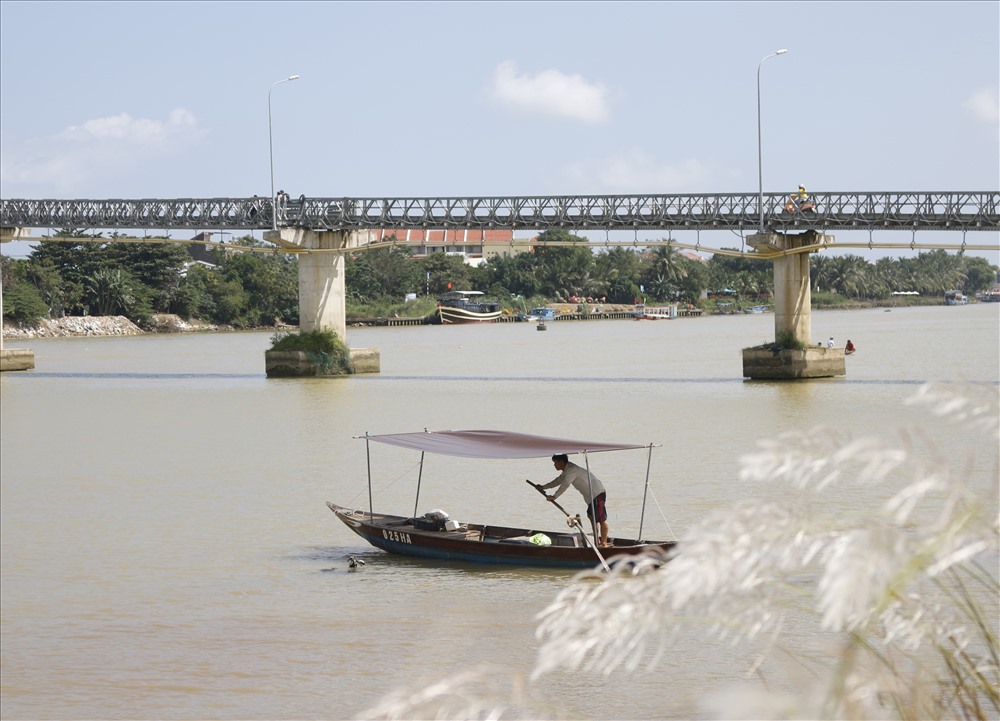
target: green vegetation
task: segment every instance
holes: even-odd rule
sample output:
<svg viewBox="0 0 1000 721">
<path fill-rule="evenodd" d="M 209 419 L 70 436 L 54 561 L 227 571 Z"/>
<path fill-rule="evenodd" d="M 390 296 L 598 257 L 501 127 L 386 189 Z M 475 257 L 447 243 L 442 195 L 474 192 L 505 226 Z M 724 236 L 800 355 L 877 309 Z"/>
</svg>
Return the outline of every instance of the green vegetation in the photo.
<svg viewBox="0 0 1000 721">
<path fill-rule="evenodd" d="M 148 243 L 114 242 L 116 235 L 107 238 L 67 229 L 54 237 L 93 238 L 87 241 L 47 241 L 34 246 L 28 260 L 2 259 L 5 317 L 28 324 L 43 318 L 56 318 L 68 315 L 124 315 L 142 327 L 148 327 L 152 314 L 171 313 L 237 329 L 298 323 L 298 275 L 296 258 L 282 254 L 254 252 L 273 247 L 249 237 L 241 238 L 226 247 L 206 252 L 209 260 L 197 264 L 185 245 L 158 242 L 152 237 Z"/>
<path fill-rule="evenodd" d="M 515 313 L 551 303 L 591 304 L 686 303 L 710 313 L 739 313 L 755 305 L 768 305 L 774 292 L 772 264 L 751 257 L 716 254 L 704 262 L 668 245 L 645 248 L 600 248 L 565 229 L 541 232 L 538 241 L 552 244 L 492 257 L 476 268 L 465 263 L 460 256 L 437 253 L 418 258 L 404 245 L 353 252 L 345 260 L 347 318 L 423 317 L 433 312 L 438 295 L 449 289 L 480 290 L 499 301 L 505 310 Z M 234 329 L 299 324 L 297 256 L 272 252 L 274 247 L 247 236 L 206 252 L 197 263 L 184 244 L 120 242 L 94 234 L 89 241 L 48 241 L 37 244 L 26 261 L 2 257 L 5 317 L 24 323 L 67 315 L 122 315 L 147 328 L 152 314 L 169 313 Z M 945 291 L 958 288 L 971 296 L 994 285 L 997 271 L 984 259 L 937 250 L 902 259 L 882 259 L 871 263 L 858 256 L 810 256 L 813 307 L 869 307 L 875 305 L 941 304 Z M 64 230 L 55 237 L 88 238 L 80 231 Z M 896 291 L 917 292 L 915 296 L 893 296 Z"/>
<path fill-rule="evenodd" d="M 777 333 L 775 342 L 781 349 L 796 350 L 805 350 L 807 346 L 803 341 L 797 339 L 793 331 L 787 329 Z"/>
<path fill-rule="evenodd" d="M 750 350 L 767 350 L 776 354 L 783 350 L 804 350 L 808 347 L 806 343 L 796 338 L 794 332 L 790 330 L 784 330 L 778 333 L 775 341 L 765 342 L 757 346 L 753 346 Z"/>
<path fill-rule="evenodd" d="M 349 349 L 332 330 L 322 330 L 305 333 L 277 333 L 272 338 L 272 351 L 296 351 L 305 352 L 310 356 L 310 360 L 326 373 L 335 368 L 349 374 L 354 372 Z"/>
<path fill-rule="evenodd" d="M 437 306 L 436 298 L 431 296 L 423 296 L 411 301 L 405 301 L 392 297 L 383 297 L 367 303 L 362 303 L 348 293 L 346 304 L 346 316 L 353 319 L 374 318 L 391 318 L 395 317 L 408 318 L 417 318 L 424 317 L 434 312 Z"/>
</svg>

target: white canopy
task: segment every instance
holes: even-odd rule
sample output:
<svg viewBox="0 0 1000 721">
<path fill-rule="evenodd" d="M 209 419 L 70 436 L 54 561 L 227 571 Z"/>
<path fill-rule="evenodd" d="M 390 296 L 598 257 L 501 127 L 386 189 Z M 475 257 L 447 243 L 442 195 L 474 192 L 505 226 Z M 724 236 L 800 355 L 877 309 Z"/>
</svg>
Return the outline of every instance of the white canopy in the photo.
<svg viewBox="0 0 1000 721">
<path fill-rule="evenodd" d="M 467 430 L 463 431 L 443 431 L 377 435 L 369 435 L 362 437 L 368 440 L 430 453 L 475 458 L 511 459 L 547 457 L 556 454 L 592 453 L 605 451 L 639 449 L 647 446 L 632 444 L 623 444 L 565 439 L 494 430 Z"/>
</svg>

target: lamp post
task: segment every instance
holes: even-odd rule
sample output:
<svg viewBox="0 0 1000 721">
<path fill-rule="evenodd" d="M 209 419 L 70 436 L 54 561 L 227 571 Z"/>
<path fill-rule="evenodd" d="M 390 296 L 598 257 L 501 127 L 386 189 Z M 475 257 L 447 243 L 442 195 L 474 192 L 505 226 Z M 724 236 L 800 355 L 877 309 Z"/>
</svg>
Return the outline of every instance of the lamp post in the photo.
<svg viewBox="0 0 1000 721">
<path fill-rule="evenodd" d="M 272 124 L 271 121 L 271 94 L 275 86 L 282 83 L 299 79 L 300 76 L 296 74 L 276 82 L 271 85 L 268 95 L 268 118 L 269 140 L 269 147 L 271 195 L 272 205 L 272 229 L 277 229 L 277 201 L 275 193 L 274 184 L 273 149 Z"/>
<path fill-rule="evenodd" d="M 761 112 L 760 85 L 761 69 L 764 62 L 769 58 L 788 53 L 787 49 L 781 49 L 764 57 L 759 64 L 757 74 L 757 108 L 758 142 L 758 164 L 759 186 L 758 212 L 759 214 L 759 232 L 763 233 L 764 227 L 763 193 L 762 170 L 761 129 Z"/>
</svg>

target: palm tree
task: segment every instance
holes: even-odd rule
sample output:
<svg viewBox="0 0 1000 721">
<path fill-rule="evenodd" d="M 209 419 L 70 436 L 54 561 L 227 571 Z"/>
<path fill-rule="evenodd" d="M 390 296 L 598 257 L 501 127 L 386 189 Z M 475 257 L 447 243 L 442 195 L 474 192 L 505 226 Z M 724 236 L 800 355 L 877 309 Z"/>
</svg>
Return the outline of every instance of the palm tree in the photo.
<svg viewBox="0 0 1000 721">
<path fill-rule="evenodd" d="M 659 276 L 672 285 L 686 277 L 687 272 L 682 262 L 682 257 L 673 245 L 655 247 L 652 253 L 652 269 L 654 277 Z"/>
<path fill-rule="evenodd" d="M 845 297 L 859 297 L 867 286 L 867 262 L 859 256 L 849 255 L 831 259 L 832 269 L 831 280 L 833 289 Z"/>
<path fill-rule="evenodd" d="M 93 275 L 86 280 L 86 291 L 88 299 L 96 305 L 97 315 L 102 316 L 114 315 L 116 311 L 126 312 L 135 301 L 135 296 L 129 276 L 120 269 L 105 269 L 96 270 Z"/>
<path fill-rule="evenodd" d="M 823 292 L 823 290 L 830 290 L 832 286 L 832 275 L 833 267 L 832 258 L 828 256 L 822 256 L 818 254 L 812 254 L 810 261 L 811 287 L 813 292 Z"/>
</svg>

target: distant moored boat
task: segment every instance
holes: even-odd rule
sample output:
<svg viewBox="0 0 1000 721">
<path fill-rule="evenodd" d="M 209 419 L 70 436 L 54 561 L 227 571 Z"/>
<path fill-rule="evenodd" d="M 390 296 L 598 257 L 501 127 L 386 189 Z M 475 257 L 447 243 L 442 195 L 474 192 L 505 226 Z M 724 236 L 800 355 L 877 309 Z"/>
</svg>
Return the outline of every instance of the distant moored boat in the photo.
<svg viewBox="0 0 1000 721">
<path fill-rule="evenodd" d="M 495 301 L 482 299 L 483 293 L 479 291 L 449 291 L 440 297 L 438 304 L 438 314 L 440 323 L 445 324 L 487 323 L 497 320 L 502 314 L 499 303 Z"/>
</svg>

